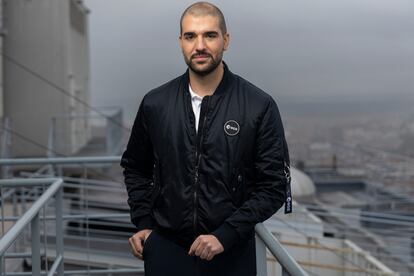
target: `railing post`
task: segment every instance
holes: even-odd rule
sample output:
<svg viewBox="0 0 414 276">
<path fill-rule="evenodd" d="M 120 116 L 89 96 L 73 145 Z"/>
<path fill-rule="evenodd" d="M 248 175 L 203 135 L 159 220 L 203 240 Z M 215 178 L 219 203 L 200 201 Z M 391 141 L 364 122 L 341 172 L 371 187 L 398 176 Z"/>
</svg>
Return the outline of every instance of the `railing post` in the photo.
<svg viewBox="0 0 414 276">
<path fill-rule="evenodd" d="M 35 276 L 40 276 L 41 265 L 40 258 L 40 231 L 39 214 L 37 213 L 35 217 L 33 219 L 31 223 L 31 235 L 32 243 L 31 247 L 32 255 L 32 275 Z"/>
<path fill-rule="evenodd" d="M 12 196 L 13 209 L 13 216 L 16 217 L 18 216 L 18 207 L 17 192 L 17 188 L 14 188 Z M 21 242 L 20 238 L 19 240 L 15 242 L 14 247 L 14 251 L 17 252 L 20 248 Z"/>
<path fill-rule="evenodd" d="M 267 276 L 267 263 L 266 246 L 261 238 L 256 235 L 255 234 L 256 246 L 256 262 L 257 276 Z"/>
<path fill-rule="evenodd" d="M 0 276 L 3 276 L 4 275 L 3 270 L 4 256 L 1 256 L 0 259 Z"/>
<path fill-rule="evenodd" d="M 47 156 L 48 158 L 52 158 L 56 156 L 55 152 L 56 152 L 57 147 L 56 126 L 56 119 L 54 116 L 51 121 L 48 136 L 48 145 Z M 51 175 L 55 175 L 56 167 L 52 164 L 50 164 L 48 170 L 49 168 L 49 172 L 47 172 Z"/>
<path fill-rule="evenodd" d="M 56 225 L 56 258 L 57 260 L 59 256 L 61 256 L 63 260 L 63 250 L 64 252 L 63 243 L 63 214 L 62 210 L 63 190 L 62 185 L 57 192 L 55 196 Z M 58 275 L 59 276 L 63 276 L 64 272 L 64 265 L 63 261 L 62 261 L 59 266 L 57 271 Z"/>
<path fill-rule="evenodd" d="M 4 125 L 2 133 L 0 135 L 0 143 L 1 141 L 0 148 L 0 157 L 3 158 L 10 158 L 11 138 L 10 132 L 11 126 L 10 119 L 6 117 L 3 121 L 3 125 Z M 10 167 L 7 165 L 3 165 L 5 166 L 1 166 L 1 170 L 2 178 L 6 179 L 10 177 Z"/>
<path fill-rule="evenodd" d="M 106 125 L 107 123 L 106 132 L 106 151 L 107 155 L 111 155 L 113 150 L 112 148 L 114 143 L 113 134 L 114 133 L 113 128 L 113 124 L 111 120 L 112 119 L 106 118 Z"/>
</svg>

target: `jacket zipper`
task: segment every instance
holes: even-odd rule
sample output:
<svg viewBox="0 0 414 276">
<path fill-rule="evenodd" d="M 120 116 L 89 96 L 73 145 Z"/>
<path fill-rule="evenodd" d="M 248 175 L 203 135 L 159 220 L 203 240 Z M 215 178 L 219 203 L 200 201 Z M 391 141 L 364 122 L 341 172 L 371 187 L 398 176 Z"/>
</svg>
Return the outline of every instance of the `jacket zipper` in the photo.
<svg viewBox="0 0 414 276">
<path fill-rule="evenodd" d="M 197 195 L 199 180 L 199 166 L 201 158 L 201 146 L 203 138 L 204 130 L 207 117 L 208 109 L 209 111 L 210 97 L 206 95 L 207 99 L 207 110 L 203 111 L 203 104 L 202 106 L 202 110 L 199 112 L 204 111 L 199 115 L 202 115 L 202 127 L 198 129 L 199 133 L 197 133 L 195 157 L 196 157 L 195 169 L 194 180 L 194 185 L 193 202 L 194 206 L 193 219 L 193 224 L 194 234 L 196 238 L 197 232 Z"/>
</svg>

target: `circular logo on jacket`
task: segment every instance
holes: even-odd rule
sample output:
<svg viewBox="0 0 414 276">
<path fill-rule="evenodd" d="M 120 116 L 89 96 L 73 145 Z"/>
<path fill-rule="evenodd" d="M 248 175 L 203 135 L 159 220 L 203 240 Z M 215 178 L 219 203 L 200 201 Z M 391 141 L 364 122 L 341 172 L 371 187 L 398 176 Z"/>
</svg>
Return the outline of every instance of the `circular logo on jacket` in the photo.
<svg viewBox="0 0 414 276">
<path fill-rule="evenodd" d="M 239 125 L 236 121 L 232 120 L 228 120 L 224 125 L 224 130 L 227 135 L 233 136 L 238 134 L 240 130 L 240 126 Z"/>
</svg>

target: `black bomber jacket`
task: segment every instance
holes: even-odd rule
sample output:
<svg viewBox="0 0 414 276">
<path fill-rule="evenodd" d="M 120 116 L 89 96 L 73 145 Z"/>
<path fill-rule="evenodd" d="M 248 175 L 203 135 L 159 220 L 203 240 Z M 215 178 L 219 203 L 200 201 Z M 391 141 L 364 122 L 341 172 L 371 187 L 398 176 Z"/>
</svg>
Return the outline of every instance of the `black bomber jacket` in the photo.
<svg viewBox="0 0 414 276">
<path fill-rule="evenodd" d="M 129 141 L 121 159 L 128 196 L 131 218 L 138 231 L 144 229 L 155 229 L 188 249 L 199 234 L 214 234 L 227 250 L 238 241 L 254 237 L 254 225 L 269 218 L 285 203 L 291 204 L 287 150 L 282 123 L 276 103 L 270 96 L 244 79 L 230 72 L 225 63 L 223 78 L 213 95 L 204 97 L 202 101 L 198 131 L 196 132 L 194 115 L 189 90 L 189 72 L 151 91 L 144 96 L 135 119 Z"/>
</svg>

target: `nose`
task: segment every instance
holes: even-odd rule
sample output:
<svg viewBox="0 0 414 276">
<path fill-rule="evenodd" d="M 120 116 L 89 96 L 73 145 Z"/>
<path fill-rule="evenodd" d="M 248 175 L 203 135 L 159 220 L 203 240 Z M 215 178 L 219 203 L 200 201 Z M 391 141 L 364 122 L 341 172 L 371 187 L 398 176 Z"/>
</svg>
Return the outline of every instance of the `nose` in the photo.
<svg viewBox="0 0 414 276">
<path fill-rule="evenodd" d="M 202 36 L 198 36 L 196 43 L 196 50 L 201 51 L 205 50 L 205 46 L 206 48 L 204 38 Z"/>
</svg>

